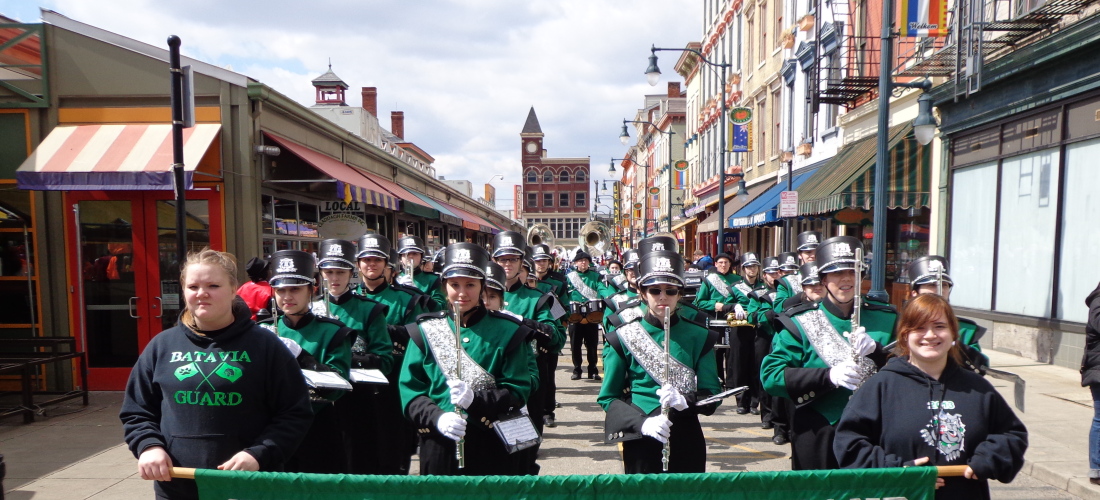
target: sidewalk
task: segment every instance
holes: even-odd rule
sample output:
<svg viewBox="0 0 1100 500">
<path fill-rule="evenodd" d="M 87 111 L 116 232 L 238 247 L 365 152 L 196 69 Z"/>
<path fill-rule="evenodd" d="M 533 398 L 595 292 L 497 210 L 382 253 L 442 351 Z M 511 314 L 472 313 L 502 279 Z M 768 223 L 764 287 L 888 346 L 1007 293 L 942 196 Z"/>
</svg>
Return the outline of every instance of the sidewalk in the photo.
<svg viewBox="0 0 1100 500">
<path fill-rule="evenodd" d="M 9 467 L 4 485 L 8 500 L 138 499 L 151 497 L 152 485 L 136 476 L 136 461 L 122 443 L 121 426 L 117 416 L 123 394 L 116 392 L 93 392 L 89 408 L 74 403 L 51 408 L 33 424 L 23 425 L 17 417 L 0 422 L 0 449 Z M 1026 412 L 1017 412 L 1029 429 L 1030 445 L 1021 477 L 1010 486 L 992 482 L 993 496 L 998 497 L 998 486 L 1011 489 L 1046 483 L 1079 498 L 1100 500 L 1100 486 L 1092 486 L 1087 479 L 1087 440 L 1092 414 L 1089 391 L 1079 385 L 1079 375 L 1071 369 L 1041 364 L 1008 354 L 988 351 L 994 367 L 1018 374 L 1027 381 Z M 558 427 L 547 430 L 548 442 L 544 445 L 543 474 L 572 474 L 621 473 L 617 449 L 602 442 L 602 411 L 593 399 L 599 385 L 586 380 L 569 381 L 565 363 L 558 368 L 559 398 L 564 407 L 558 410 Z M 728 407 L 702 421 L 708 442 L 708 472 L 756 470 L 785 470 L 788 466 L 789 446 L 773 446 L 770 432 L 759 429 L 759 417 L 735 415 Z M 1011 404 L 1013 388 L 1009 382 L 990 379 Z M 1027 493 L 1012 498 L 1031 498 Z"/>
</svg>

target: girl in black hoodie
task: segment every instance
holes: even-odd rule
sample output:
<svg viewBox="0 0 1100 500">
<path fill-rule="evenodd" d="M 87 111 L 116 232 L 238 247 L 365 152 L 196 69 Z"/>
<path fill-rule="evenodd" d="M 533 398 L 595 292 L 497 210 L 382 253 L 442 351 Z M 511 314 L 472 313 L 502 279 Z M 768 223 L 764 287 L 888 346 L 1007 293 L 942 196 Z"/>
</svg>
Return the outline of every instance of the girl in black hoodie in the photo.
<svg viewBox="0 0 1100 500">
<path fill-rule="evenodd" d="M 939 295 L 921 295 L 908 303 L 899 321 L 897 356 L 853 394 L 837 427 L 832 448 L 842 468 L 871 468 L 919 465 L 968 465 L 963 477 L 940 478 L 937 485 L 936 499 L 990 499 L 987 479 L 1010 482 L 1022 467 L 1027 443 L 1027 431 L 1000 394 L 982 376 L 960 367 L 958 322 L 950 305 Z"/>
</svg>

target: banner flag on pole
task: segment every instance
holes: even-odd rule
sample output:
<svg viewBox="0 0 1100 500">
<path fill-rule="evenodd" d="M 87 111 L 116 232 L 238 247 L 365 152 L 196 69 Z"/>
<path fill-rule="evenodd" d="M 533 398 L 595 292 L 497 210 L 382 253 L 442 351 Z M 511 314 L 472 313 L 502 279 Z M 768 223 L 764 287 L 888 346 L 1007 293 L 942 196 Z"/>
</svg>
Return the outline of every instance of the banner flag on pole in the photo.
<svg viewBox="0 0 1100 500">
<path fill-rule="evenodd" d="M 947 0 L 900 0 L 900 37 L 943 37 L 948 36 L 947 11 Z"/>
<path fill-rule="evenodd" d="M 227 471 L 204 469 L 194 471 L 201 500 L 308 498 L 312 500 L 395 500 L 453 498 L 514 498 L 660 500 L 719 498 L 733 500 L 806 499 L 837 500 L 900 497 L 910 500 L 933 500 L 937 471 L 936 467 L 910 467 L 905 468 L 687 474 L 530 476 L 384 476 Z"/>
<path fill-rule="evenodd" d="M 732 137 L 730 143 L 732 146 L 731 152 L 747 152 L 751 150 L 750 142 L 751 126 L 751 122 L 742 125 L 734 124 L 730 127 Z"/>
</svg>

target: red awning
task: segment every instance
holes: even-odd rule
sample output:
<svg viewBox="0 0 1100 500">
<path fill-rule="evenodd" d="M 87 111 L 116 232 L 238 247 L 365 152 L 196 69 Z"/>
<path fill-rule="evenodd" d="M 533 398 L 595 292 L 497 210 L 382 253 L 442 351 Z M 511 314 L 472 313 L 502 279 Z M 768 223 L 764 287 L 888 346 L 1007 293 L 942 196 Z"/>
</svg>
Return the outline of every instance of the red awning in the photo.
<svg viewBox="0 0 1100 500">
<path fill-rule="evenodd" d="M 265 135 L 309 164 L 337 181 L 337 192 L 343 198 L 393 210 L 398 210 L 397 200 L 364 174 L 364 172 L 345 164 L 338 160 L 290 140 L 265 131 Z"/>
</svg>

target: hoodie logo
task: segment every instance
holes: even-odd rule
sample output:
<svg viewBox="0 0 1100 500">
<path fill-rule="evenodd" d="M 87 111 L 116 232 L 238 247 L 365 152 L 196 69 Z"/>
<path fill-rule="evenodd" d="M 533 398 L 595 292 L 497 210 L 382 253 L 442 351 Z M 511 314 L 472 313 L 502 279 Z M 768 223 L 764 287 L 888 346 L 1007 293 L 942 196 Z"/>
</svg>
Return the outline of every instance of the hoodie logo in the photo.
<svg viewBox="0 0 1100 500">
<path fill-rule="evenodd" d="M 961 414 L 948 414 L 942 407 L 938 414 L 919 432 L 926 443 L 934 448 L 949 461 L 959 458 L 965 449 L 965 425 L 962 421 Z"/>
</svg>

